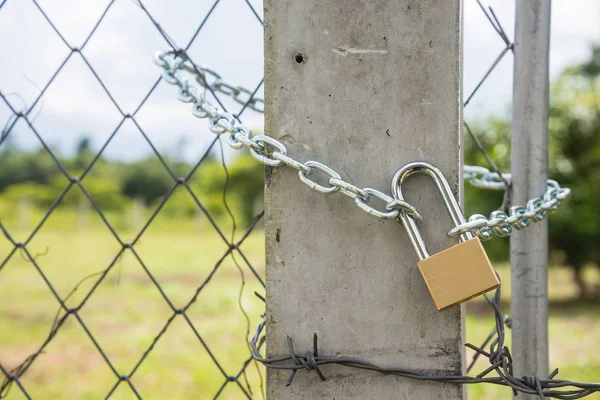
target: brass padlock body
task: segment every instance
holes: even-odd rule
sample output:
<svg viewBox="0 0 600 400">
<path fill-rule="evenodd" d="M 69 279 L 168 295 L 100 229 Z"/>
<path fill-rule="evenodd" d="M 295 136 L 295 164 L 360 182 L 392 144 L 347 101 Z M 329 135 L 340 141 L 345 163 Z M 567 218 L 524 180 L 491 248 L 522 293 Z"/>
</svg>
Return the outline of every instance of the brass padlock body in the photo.
<svg viewBox="0 0 600 400">
<path fill-rule="evenodd" d="M 440 311 L 473 298 L 498 287 L 500 282 L 491 264 L 479 238 L 475 237 L 431 256 L 418 262 L 418 266 L 429 290 L 436 306 Z"/>
</svg>

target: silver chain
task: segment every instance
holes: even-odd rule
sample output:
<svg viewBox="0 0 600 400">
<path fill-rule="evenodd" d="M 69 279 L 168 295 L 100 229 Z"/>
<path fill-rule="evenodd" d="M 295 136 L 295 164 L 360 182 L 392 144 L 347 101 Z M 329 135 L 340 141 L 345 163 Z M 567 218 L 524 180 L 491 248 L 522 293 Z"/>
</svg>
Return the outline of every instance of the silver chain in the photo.
<svg viewBox="0 0 600 400">
<path fill-rule="evenodd" d="M 212 90 L 213 92 L 222 94 L 230 97 L 239 104 L 260 113 L 264 113 L 264 100 L 253 95 L 252 91 L 241 86 L 232 84 L 222 79 L 220 74 L 206 66 L 196 67 L 191 66 L 185 63 L 185 59 L 180 57 L 174 57 L 179 59 L 175 68 L 182 70 L 187 71 L 201 87 Z M 171 67 L 164 63 L 159 65 L 166 69 Z M 164 60 L 164 56 L 173 53 L 161 53 Z M 154 57 L 161 57 L 158 54 Z"/>
<path fill-rule="evenodd" d="M 567 198 L 571 192 L 569 188 L 563 188 L 555 181 L 548 178 L 546 191 L 543 196 L 530 199 L 525 206 L 514 206 L 510 207 L 508 214 L 499 210 L 492 212 L 488 218 L 481 214 L 475 214 L 470 217 L 467 222 L 456 227 L 449 231 L 448 236 L 453 237 L 469 231 L 477 235 L 483 240 L 489 240 L 495 235 L 503 237 L 508 236 L 512 233 L 512 229 L 523 230 L 529 227 L 531 221 L 536 223 L 544 220 L 548 214 L 557 211 L 561 201 Z M 484 189 L 499 190 L 506 190 L 505 182 L 510 183 L 512 178 L 511 174 L 492 172 L 483 167 L 465 165 L 463 171 L 464 179 L 476 187 Z"/>
<path fill-rule="evenodd" d="M 397 200 L 391 196 L 375 189 L 369 188 L 360 188 L 353 184 L 342 179 L 336 171 L 326 165 L 316 161 L 301 162 L 287 155 L 287 148 L 283 143 L 270 136 L 262 135 L 253 136 L 251 131 L 246 125 L 239 123 L 232 114 L 219 110 L 206 101 L 204 94 L 205 89 L 212 89 L 231 96 L 237 100 L 236 93 L 252 93 L 246 89 L 225 83 L 218 74 L 205 67 L 195 68 L 185 65 L 185 59 L 170 52 L 157 52 L 155 56 L 155 63 L 163 68 L 163 78 L 166 82 L 179 86 L 179 100 L 193 103 L 192 113 L 197 117 L 209 119 L 209 130 L 218 135 L 229 132 L 228 143 L 233 149 L 249 148 L 251 155 L 262 164 L 273 167 L 277 167 L 283 164 L 297 170 L 299 179 L 313 190 L 324 194 L 341 193 L 351 198 L 360 209 L 375 217 L 385 219 L 397 218 L 399 213 L 403 211 L 417 220 L 422 220 L 421 216 L 413 206 L 406 202 Z M 386 205 L 382 211 L 369 204 L 374 197 L 380 200 Z M 327 185 L 318 184 L 314 179 L 316 172 L 327 177 Z M 190 70 L 202 89 L 192 84 L 189 74 Z M 205 78 L 206 74 L 217 78 L 211 85 Z M 259 99 L 252 104 L 263 104 L 263 100 Z M 263 111 L 254 107 L 258 111 Z"/>
<path fill-rule="evenodd" d="M 264 112 L 264 100 L 252 96 L 253 92 L 240 86 L 228 83 L 216 72 L 205 66 L 197 67 L 193 64 L 189 65 L 187 58 L 169 51 L 155 53 L 154 62 L 163 69 L 163 78 L 167 83 L 179 86 L 179 99 L 184 102 L 193 104 L 192 115 L 209 120 L 209 130 L 218 135 L 229 132 L 228 143 L 233 149 L 249 148 L 251 155 L 262 164 L 274 167 L 285 165 L 297 170 L 299 179 L 313 190 L 325 194 L 339 192 L 351 198 L 360 209 L 373 216 L 383 219 L 397 219 L 401 211 L 421 222 L 422 218 L 415 207 L 405 201 L 396 199 L 376 189 L 359 187 L 342 179 L 338 173 L 328 166 L 317 161 L 301 162 L 288 155 L 286 145 L 270 136 L 264 134 L 253 136 L 251 130 L 245 125 L 239 122 L 232 114 L 219 110 L 207 101 L 205 96 L 206 90 L 223 94 L 231 97 L 238 103 L 258 112 Z M 489 218 L 481 214 L 473 214 L 466 223 L 457 226 L 448 232 L 448 237 L 455 237 L 467 232 L 471 232 L 484 240 L 490 240 L 495 235 L 503 237 L 511 234 L 513 227 L 518 230 L 526 229 L 532 222 L 539 222 L 558 209 L 560 202 L 570 194 L 570 189 L 561 187 L 556 181 L 548 180 L 546 194 L 529 200 L 526 207 L 520 206 L 511 207 L 508 214 L 499 210 L 492 212 Z M 499 174 L 482 167 L 464 165 L 464 179 L 476 187 L 497 190 L 505 190 L 505 182 L 510 182 L 511 174 Z M 327 185 L 318 184 L 314 179 L 315 172 L 327 177 Z M 385 203 L 385 209 L 379 209 L 369 204 L 374 197 Z"/>
</svg>

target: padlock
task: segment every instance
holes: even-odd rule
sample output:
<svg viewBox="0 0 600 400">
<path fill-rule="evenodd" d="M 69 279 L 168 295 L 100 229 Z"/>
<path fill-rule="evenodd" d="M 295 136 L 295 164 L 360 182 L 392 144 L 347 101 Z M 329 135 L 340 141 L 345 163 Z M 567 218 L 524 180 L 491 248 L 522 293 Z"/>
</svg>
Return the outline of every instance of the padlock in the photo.
<svg viewBox="0 0 600 400">
<path fill-rule="evenodd" d="M 420 260 L 418 266 L 429 290 L 436 306 L 440 311 L 473 298 L 498 287 L 500 283 L 497 275 L 492 266 L 479 238 L 467 232 L 460 235 L 460 243 L 450 248 L 430 256 L 414 219 L 401 210 L 399 217 Z M 449 212 L 453 223 L 459 225 L 466 222 L 464 216 L 456 200 L 446 179 L 438 168 L 426 162 L 412 162 L 399 169 L 392 180 L 392 191 L 397 200 L 404 200 L 402 189 L 402 183 L 411 175 L 418 173 L 423 173 L 433 178 L 444 200 L 445 205 Z"/>
</svg>

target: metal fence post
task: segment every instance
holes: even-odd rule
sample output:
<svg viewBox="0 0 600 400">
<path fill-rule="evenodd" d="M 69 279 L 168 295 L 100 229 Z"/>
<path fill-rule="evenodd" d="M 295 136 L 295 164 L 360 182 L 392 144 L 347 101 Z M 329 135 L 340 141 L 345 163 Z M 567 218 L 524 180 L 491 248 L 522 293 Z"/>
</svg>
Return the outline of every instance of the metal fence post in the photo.
<svg viewBox="0 0 600 400">
<path fill-rule="evenodd" d="M 513 189 L 512 196 L 514 204 L 523 204 L 528 199 L 543 194 L 546 189 L 548 146 L 549 58 L 551 0 L 516 0 L 516 5 L 513 120 L 511 164 Z M 515 376 L 534 375 L 544 376 L 548 374 L 548 297 L 547 293 L 548 277 L 548 226 L 545 220 L 523 232 L 515 232 L 511 238 L 511 272 L 512 294 L 511 300 L 513 351 L 515 356 Z M 525 398 L 537 398 L 537 396 L 520 395 L 518 399 Z"/>
<path fill-rule="evenodd" d="M 302 160 L 317 160 L 335 168 L 344 178 L 362 187 L 368 186 L 388 192 L 393 173 L 408 161 L 427 160 L 442 168 L 456 194 L 461 188 L 461 1 L 363 0 L 265 0 L 266 132 L 285 143 L 290 153 Z M 461 307 L 439 313 L 436 309 L 416 265 L 417 259 L 402 226 L 391 221 L 381 221 L 359 210 L 351 200 L 339 194 L 325 195 L 310 191 L 290 168 L 268 169 L 266 182 L 267 354 L 272 356 L 289 354 L 285 336 L 292 337 L 296 351 L 312 350 L 313 331 L 319 335 L 319 353 L 329 355 L 354 355 L 384 365 L 402 365 L 445 373 L 461 373 L 463 349 Z M 341 367 L 326 366 L 323 371 L 329 380 L 322 382 L 316 374 L 300 370 L 289 388 L 284 385 L 288 377 L 286 371 L 268 370 L 267 391 L 269 399 L 364 399 L 368 398 L 463 399 L 462 386 L 409 380 Z M 436 252 L 453 244 L 445 235 L 452 224 L 432 181 L 422 176 L 408 181 L 407 198 L 424 214 L 423 234 L 431 251 Z M 317 173 L 314 178 L 326 185 L 324 177 Z"/>
</svg>

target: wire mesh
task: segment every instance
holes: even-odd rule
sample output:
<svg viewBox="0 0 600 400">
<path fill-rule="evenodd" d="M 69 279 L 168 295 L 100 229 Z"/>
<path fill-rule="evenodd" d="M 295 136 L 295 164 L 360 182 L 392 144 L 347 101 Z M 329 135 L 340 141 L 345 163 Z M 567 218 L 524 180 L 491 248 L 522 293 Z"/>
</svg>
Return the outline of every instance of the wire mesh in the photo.
<svg viewBox="0 0 600 400">
<path fill-rule="evenodd" d="M 74 46 L 51 16 L 47 8 L 41 1 L 31 0 L 33 7 L 25 18 L 33 18 L 33 12 L 40 16 L 67 50 L 67 54 L 30 104 L 21 108 L 17 105 L 22 98 L 19 94 L 0 92 L 0 99 L 10 112 L 0 140 L 0 149 L 15 133 L 17 124 L 23 121 L 66 180 L 64 187 L 40 220 L 23 241 L 17 240 L 0 217 L 0 229 L 4 238 L 10 243 L 10 250 L 0 263 L 0 279 L 10 260 L 16 257 L 23 257 L 45 283 L 39 290 L 49 291 L 56 302 L 58 310 L 49 329 L 49 333 L 33 353 L 24 359 L 10 361 L 0 359 L 0 370 L 4 379 L 0 386 L 0 399 L 12 393 L 18 397 L 33 398 L 23 378 L 43 355 L 52 341 L 69 322 L 75 322 L 89 339 L 114 377 L 114 384 L 103 393 L 92 391 L 96 397 L 110 397 L 124 386 L 135 398 L 144 398 L 133 378 L 164 336 L 174 329 L 188 329 L 205 351 L 205 356 L 216 368 L 208 379 L 222 382 L 215 393 L 203 393 L 202 398 L 219 398 L 226 392 L 237 397 L 254 398 L 263 395 L 262 377 L 251 385 L 245 373 L 253 363 L 250 350 L 234 371 L 225 367 L 214 347 L 205 340 L 198 327 L 205 323 L 190 312 L 217 272 L 223 267 L 225 260 L 231 260 L 241 275 L 239 301 L 241 312 L 249 325 L 250 318 L 242 306 L 241 297 L 247 275 L 263 288 L 262 271 L 255 267 L 241 246 L 260 223 L 264 212 L 258 212 L 250 225 L 241 235 L 236 232 L 238 225 L 228 203 L 229 175 L 220 138 L 213 140 L 188 173 L 181 175 L 158 149 L 150 135 L 137 119 L 162 80 L 158 73 L 141 100 L 135 105 L 123 106 L 103 79 L 103 72 L 96 69 L 93 61 L 86 54 L 87 47 L 113 12 L 117 13 L 115 0 L 108 2 L 81 45 Z M 117 139 L 125 123 L 131 123 L 147 144 L 171 180 L 171 186 L 149 217 L 139 228 L 131 240 L 127 240 L 86 189 L 86 178 L 102 158 L 108 146 Z M 69 74 L 68 67 L 76 59 L 83 62 L 119 115 L 116 127 L 80 174 L 74 174 L 61 162 L 61 158 L 45 138 L 45 132 L 34 123 L 45 95 L 59 78 Z M 105 350 L 102 340 L 87 323 L 83 312 L 113 270 L 118 269 L 121 260 L 127 253 L 131 254 L 139 263 L 154 289 L 168 307 L 167 317 L 147 347 L 137 355 L 132 368 L 121 368 L 113 361 L 114 355 Z M 206 219 L 211 230 L 224 244 L 225 250 L 208 274 L 189 298 L 180 305 L 164 289 L 160 278 L 138 249 L 147 230 L 154 224 L 162 210 L 176 191 L 182 191 L 190 196 L 198 210 Z M 89 205 L 101 220 L 104 227 L 118 244 L 118 248 L 111 261 L 103 270 L 82 276 L 78 284 L 66 295 L 56 288 L 56 283 L 48 274 L 39 258 L 45 254 L 33 254 L 30 245 L 70 191 L 77 188 L 82 192 Z M 221 167 L 225 177 L 222 193 L 222 205 L 228 217 L 227 223 L 213 217 L 190 182 L 207 158 L 216 151 L 220 155 Z M 215 0 L 202 18 L 196 18 L 197 26 L 185 44 L 185 49 L 189 49 L 205 28 L 219 6 L 220 0 Z M 142 1 L 135 1 L 137 17 L 141 16 L 151 22 L 153 27 L 168 44 L 174 43 Z M 250 1 L 236 5 L 238 11 L 252 13 L 255 25 L 262 25 L 260 14 Z M 77 290 L 83 291 L 85 282 L 85 293 L 79 293 L 81 300 L 73 305 L 72 296 Z M 248 110 L 245 103 L 236 114 L 238 120 Z M 0 13 L 11 4 L 6 0 L 0 3 Z M 262 85 L 262 77 L 256 84 L 257 91 Z M 174 324 L 175 319 L 183 320 L 183 324 Z M 247 343 L 249 326 L 244 339 Z M 177 251 L 164 248 L 164 252 Z M 151 62 L 152 52 L 147 58 Z M 213 93 L 218 102 L 218 94 Z M 17 313 L 19 306 L 14 304 Z M 74 111 L 72 117 L 77 118 Z"/>
</svg>

